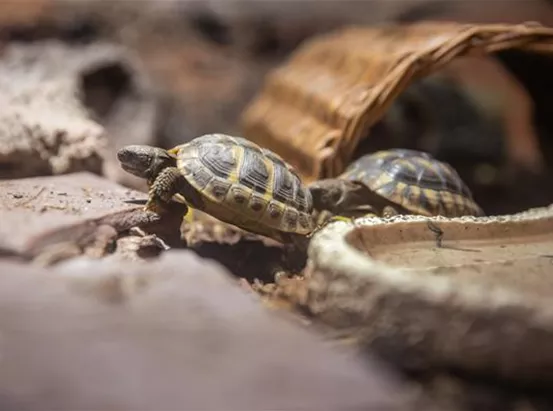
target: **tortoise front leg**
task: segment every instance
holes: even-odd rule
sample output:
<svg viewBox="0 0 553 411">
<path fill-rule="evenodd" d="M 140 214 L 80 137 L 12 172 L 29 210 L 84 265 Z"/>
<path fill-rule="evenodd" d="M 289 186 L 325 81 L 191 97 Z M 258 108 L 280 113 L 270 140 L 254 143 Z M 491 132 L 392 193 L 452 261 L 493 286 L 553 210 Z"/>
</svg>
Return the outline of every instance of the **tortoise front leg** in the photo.
<svg viewBox="0 0 553 411">
<path fill-rule="evenodd" d="M 161 171 L 155 179 L 150 185 L 149 192 L 149 198 L 146 204 L 145 210 L 161 214 L 166 211 L 171 200 L 174 195 L 180 192 L 183 185 L 183 181 L 184 177 L 176 167 L 167 167 Z"/>
</svg>

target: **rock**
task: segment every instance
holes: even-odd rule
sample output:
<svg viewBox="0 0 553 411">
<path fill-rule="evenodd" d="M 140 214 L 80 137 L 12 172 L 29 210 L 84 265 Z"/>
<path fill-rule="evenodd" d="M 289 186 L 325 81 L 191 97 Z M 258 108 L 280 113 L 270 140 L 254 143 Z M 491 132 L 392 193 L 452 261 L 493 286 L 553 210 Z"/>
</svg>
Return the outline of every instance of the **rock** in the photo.
<svg viewBox="0 0 553 411">
<path fill-rule="evenodd" d="M 0 226 L 0 253 L 10 255 L 25 259 L 36 259 L 43 264 L 47 264 L 86 252 L 91 257 L 104 255 L 118 234 L 136 226 L 145 227 L 153 233 L 158 228 L 160 232 L 173 232 L 175 238 L 180 238 L 179 226 L 182 216 L 177 213 L 161 217 L 153 213 L 143 212 L 143 203 L 146 198 L 145 194 L 126 188 L 90 173 L 83 172 L 59 176 L 0 181 L 0 215 L 3 222 Z"/>
<path fill-rule="evenodd" d="M 350 351 L 331 348 L 313 335 L 281 317 L 264 309 L 237 285 L 232 285 L 229 276 L 216 264 L 202 260 L 187 251 L 170 251 L 154 262 L 121 264 L 98 261 L 76 266 L 74 262 L 64 263 L 59 267 L 41 270 L 10 263 L 0 264 L 0 326 L 2 333 L 0 380 L 0 403 L 3 409 L 43 410 L 100 409 L 126 410 L 147 409 L 214 409 L 391 410 L 413 409 L 414 401 L 420 401 L 418 394 L 375 363 L 360 360 Z"/>
<path fill-rule="evenodd" d="M 0 117 L 0 138 L 3 142 L 0 152 L 1 177 L 14 178 L 38 175 L 60 174 L 85 170 L 100 174 L 103 170 L 105 160 L 105 171 L 111 179 L 133 183 L 141 187 L 145 185 L 120 170 L 115 158 L 115 151 L 127 143 L 141 144 L 152 143 L 155 135 L 156 117 L 156 102 L 146 76 L 142 73 L 139 62 L 124 48 L 104 43 L 77 47 L 68 46 L 56 41 L 46 41 L 28 45 L 17 44 L 7 47 L 0 61 L 0 106 L 2 110 Z"/>
<path fill-rule="evenodd" d="M 0 105 L 1 109 L 0 122 L 0 161 L 2 178 L 14 178 L 45 174 L 60 174 L 74 171 L 87 170 L 97 173 L 101 172 L 102 162 L 101 147 L 106 143 L 103 128 L 89 118 L 76 96 L 72 78 L 65 79 L 62 72 L 57 76 L 52 74 L 46 64 L 38 57 L 24 48 L 7 47 L 0 63 Z M 61 60 L 58 64 L 62 65 L 66 62 Z"/>
<path fill-rule="evenodd" d="M 134 227 L 129 230 L 129 235 L 121 237 L 117 240 L 116 250 L 110 257 L 128 260 L 140 261 L 149 259 L 160 255 L 162 251 L 168 250 L 170 247 L 160 238 L 154 234 L 148 234 L 137 227 Z"/>
</svg>

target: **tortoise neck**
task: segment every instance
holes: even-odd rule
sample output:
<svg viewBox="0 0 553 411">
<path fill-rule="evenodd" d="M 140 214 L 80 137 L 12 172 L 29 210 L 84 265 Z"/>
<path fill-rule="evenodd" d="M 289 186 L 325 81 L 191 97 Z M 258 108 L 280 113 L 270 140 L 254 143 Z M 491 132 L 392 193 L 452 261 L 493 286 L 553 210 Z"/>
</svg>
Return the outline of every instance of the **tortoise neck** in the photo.
<svg viewBox="0 0 553 411">
<path fill-rule="evenodd" d="M 155 180 L 156 176 L 160 174 L 164 169 L 172 167 L 176 167 L 176 159 L 168 156 L 163 156 L 157 155 L 152 161 L 151 165 L 148 170 L 149 180 Z"/>
</svg>

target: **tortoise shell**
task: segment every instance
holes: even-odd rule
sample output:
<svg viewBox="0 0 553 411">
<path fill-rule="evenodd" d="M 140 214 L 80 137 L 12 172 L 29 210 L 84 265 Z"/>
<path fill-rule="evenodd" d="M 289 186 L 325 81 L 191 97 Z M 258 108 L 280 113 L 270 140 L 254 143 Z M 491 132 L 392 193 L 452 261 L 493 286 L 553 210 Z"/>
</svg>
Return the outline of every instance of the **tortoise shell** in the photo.
<svg viewBox="0 0 553 411">
<path fill-rule="evenodd" d="M 250 231 L 275 238 L 274 232 L 301 234 L 307 234 L 312 230 L 313 224 L 311 216 L 313 202 L 311 194 L 302 183 L 293 168 L 278 155 L 243 138 L 219 134 L 207 134 L 167 151 L 176 157 L 178 167 L 196 194 L 186 198 L 191 206 L 208 213 L 220 220 Z"/>
<path fill-rule="evenodd" d="M 436 159 L 427 153 L 419 151 L 406 149 L 390 149 L 366 155 L 353 162 L 340 177 L 346 179 L 361 182 L 374 192 L 411 213 L 429 216 L 441 215 L 447 217 L 456 217 L 466 215 L 483 215 L 483 212 L 474 200 L 471 192 L 455 170 L 449 165 Z"/>
</svg>

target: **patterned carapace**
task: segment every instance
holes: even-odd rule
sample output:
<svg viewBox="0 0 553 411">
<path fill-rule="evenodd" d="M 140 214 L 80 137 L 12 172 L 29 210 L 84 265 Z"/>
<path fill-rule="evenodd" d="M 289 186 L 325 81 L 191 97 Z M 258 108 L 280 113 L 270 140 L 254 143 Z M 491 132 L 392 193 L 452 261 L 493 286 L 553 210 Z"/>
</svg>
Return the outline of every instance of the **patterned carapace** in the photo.
<svg viewBox="0 0 553 411">
<path fill-rule="evenodd" d="M 353 162 L 339 178 L 348 180 L 361 182 L 374 192 L 414 214 L 427 215 L 440 215 L 448 217 L 455 217 L 465 215 L 483 215 L 482 209 L 475 203 L 471 192 L 455 170 L 447 164 L 436 159 L 427 153 L 414 150 L 402 149 L 390 149 L 366 155 Z"/>
<path fill-rule="evenodd" d="M 187 198 L 191 206 L 206 212 L 221 220 L 251 231 L 266 235 L 273 230 L 286 233 L 307 234 L 314 228 L 311 216 L 312 206 L 312 197 L 294 170 L 278 155 L 243 138 L 219 134 L 210 134 L 196 138 L 187 144 L 179 145 L 167 151 L 177 159 L 177 166 L 187 181 L 196 191 L 198 195 Z"/>
</svg>

